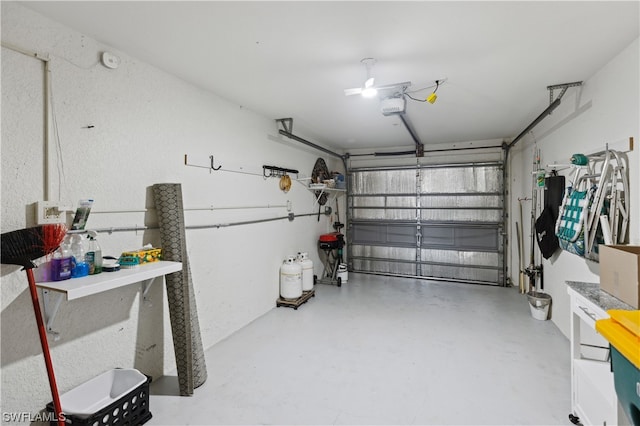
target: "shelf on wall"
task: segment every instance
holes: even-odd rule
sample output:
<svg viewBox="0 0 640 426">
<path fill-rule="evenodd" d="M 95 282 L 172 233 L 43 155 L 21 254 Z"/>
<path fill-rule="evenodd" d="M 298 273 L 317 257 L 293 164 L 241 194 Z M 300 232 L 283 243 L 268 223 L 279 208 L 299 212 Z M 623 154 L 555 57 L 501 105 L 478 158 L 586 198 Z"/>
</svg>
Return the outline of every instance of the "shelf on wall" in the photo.
<svg viewBox="0 0 640 426">
<path fill-rule="evenodd" d="M 331 200 L 327 200 L 326 204 L 338 197 L 337 196 L 341 194 L 346 193 L 346 189 L 331 188 L 324 186 L 314 186 L 316 187 L 307 186 L 307 189 L 315 194 L 317 193 L 314 201 L 314 205 L 318 203 L 320 198 L 322 194 L 326 192 L 332 197 Z"/>
<path fill-rule="evenodd" d="M 103 272 L 99 274 L 59 281 L 37 282 L 36 286 L 42 289 L 43 295 L 44 315 L 48 332 L 53 332 L 52 325 L 60 305 L 63 299 L 69 301 L 93 295 L 132 284 L 143 283 L 143 294 L 145 298 L 151 284 L 155 278 L 182 270 L 182 262 L 159 261 L 143 264 L 135 268 L 124 269 L 114 272 Z"/>
<path fill-rule="evenodd" d="M 88 296 L 124 286 L 135 283 L 149 280 L 159 276 L 179 271 L 182 269 L 182 263 L 178 262 L 164 261 L 160 261 L 140 265 L 136 268 L 124 269 L 114 272 L 103 272 L 99 274 L 78 278 L 74 278 L 62 281 L 44 282 L 35 283 L 37 287 L 55 292 L 62 293 L 68 301 Z"/>
</svg>

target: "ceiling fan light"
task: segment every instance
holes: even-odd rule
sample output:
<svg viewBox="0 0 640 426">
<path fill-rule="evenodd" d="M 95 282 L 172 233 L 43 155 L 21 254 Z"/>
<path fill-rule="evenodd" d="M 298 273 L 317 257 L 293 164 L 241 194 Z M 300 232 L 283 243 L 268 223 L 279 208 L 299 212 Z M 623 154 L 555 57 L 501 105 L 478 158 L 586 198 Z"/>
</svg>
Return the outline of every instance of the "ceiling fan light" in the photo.
<svg viewBox="0 0 640 426">
<path fill-rule="evenodd" d="M 368 88 L 364 88 L 361 93 L 362 97 L 367 98 L 372 98 L 376 96 L 377 94 L 377 89 L 373 87 L 366 87 Z"/>
</svg>

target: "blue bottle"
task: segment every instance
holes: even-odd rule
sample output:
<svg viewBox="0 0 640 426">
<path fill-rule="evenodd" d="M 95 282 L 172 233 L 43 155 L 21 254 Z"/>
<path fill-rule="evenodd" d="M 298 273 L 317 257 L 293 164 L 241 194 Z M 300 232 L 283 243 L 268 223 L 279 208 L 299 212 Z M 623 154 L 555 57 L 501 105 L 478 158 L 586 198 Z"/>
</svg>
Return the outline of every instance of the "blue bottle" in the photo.
<svg viewBox="0 0 640 426">
<path fill-rule="evenodd" d="M 71 238 L 72 265 L 71 274 L 71 278 L 77 278 L 87 276 L 89 273 L 89 265 L 86 261 L 85 256 L 85 252 L 82 238 L 79 234 L 74 234 Z"/>
</svg>

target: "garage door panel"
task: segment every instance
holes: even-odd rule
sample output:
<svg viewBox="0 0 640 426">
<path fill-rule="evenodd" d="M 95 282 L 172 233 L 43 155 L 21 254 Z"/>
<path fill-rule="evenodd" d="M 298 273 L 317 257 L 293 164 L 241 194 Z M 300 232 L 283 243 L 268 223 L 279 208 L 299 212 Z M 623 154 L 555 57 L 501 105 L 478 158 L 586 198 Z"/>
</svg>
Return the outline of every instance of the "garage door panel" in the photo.
<svg viewBox="0 0 640 426">
<path fill-rule="evenodd" d="M 358 196 L 353 198 L 352 205 L 352 218 L 355 220 L 361 219 L 370 220 L 410 220 L 415 219 L 416 215 L 415 206 L 416 208 L 416 201 L 415 196 Z"/>
<path fill-rule="evenodd" d="M 415 196 L 387 196 L 387 206 L 391 208 L 402 208 L 415 209 L 416 205 L 416 200 Z"/>
<path fill-rule="evenodd" d="M 350 261 L 354 270 L 382 273 L 416 276 L 415 249 L 402 247 L 369 246 L 363 245 L 352 245 Z"/>
<path fill-rule="evenodd" d="M 422 246 L 449 248 L 454 246 L 455 238 L 455 229 L 452 227 L 430 227 L 432 228 L 422 229 L 421 230 L 422 237 L 421 238 Z"/>
<path fill-rule="evenodd" d="M 422 265 L 421 270 L 421 277 L 434 277 L 462 281 L 483 282 L 492 283 L 499 282 L 500 278 L 500 272 L 496 270 L 492 270 L 475 268 L 454 268 L 437 265 Z"/>
<path fill-rule="evenodd" d="M 415 263 L 411 262 L 403 262 L 369 259 L 354 259 L 352 263 L 354 271 L 364 271 L 376 273 L 398 275 L 417 276 L 416 267 Z"/>
<path fill-rule="evenodd" d="M 492 222 L 497 223 L 502 220 L 502 211 L 494 210 L 473 210 L 469 209 L 465 210 L 451 209 L 439 209 L 435 210 L 423 209 L 420 214 L 421 221 L 440 221 L 463 222 Z"/>
<path fill-rule="evenodd" d="M 484 166 L 480 167 L 456 166 L 451 167 L 427 168 L 420 169 L 421 179 L 421 184 L 420 188 L 422 193 L 473 193 L 502 192 L 502 168 L 499 166 Z"/>
<path fill-rule="evenodd" d="M 352 244 L 356 244 L 360 243 L 367 244 L 384 244 L 387 238 L 386 233 L 386 229 L 384 230 L 385 232 L 381 232 L 381 227 L 374 225 L 361 225 L 357 226 L 353 226 L 350 230 L 351 240 Z"/>
<path fill-rule="evenodd" d="M 450 164 L 396 169 L 350 170 L 350 176 L 348 243 L 349 262 L 355 271 L 386 273 L 467 281 L 504 285 L 504 252 L 503 241 L 504 204 L 502 163 L 485 164 Z"/>
<path fill-rule="evenodd" d="M 498 229 L 494 227 L 476 227 L 462 224 L 443 225 L 431 226 L 422 224 L 421 229 L 421 247 L 436 247 L 463 250 L 498 250 Z"/>
<path fill-rule="evenodd" d="M 363 208 L 372 207 L 379 207 L 384 208 L 386 205 L 386 196 L 363 196 L 361 197 L 354 197 L 352 204 L 356 211 L 355 212 L 354 218 L 358 218 L 358 214 L 366 209 Z"/>
<path fill-rule="evenodd" d="M 455 245 L 461 249 L 490 250 L 494 251 L 498 249 L 498 229 L 482 228 L 456 228 L 455 230 L 456 238 Z"/>
<path fill-rule="evenodd" d="M 353 244 L 351 248 L 353 257 L 388 259 L 393 259 L 402 261 L 413 262 L 415 261 L 415 250 L 412 248 L 396 247 L 372 246 Z"/>
<path fill-rule="evenodd" d="M 379 224 L 373 223 L 369 224 L 363 223 L 353 223 L 350 232 L 352 237 L 351 244 L 365 244 L 415 247 L 416 243 L 416 234 L 415 225 L 407 225 L 401 224 L 395 225 Z"/>
<path fill-rule="evenodd" d="M 421 249 L 421 261 L 425 263 L 449 265 L 449 266 L 470 267 L 493 268 L 499 268 L 500 264 L 499 253 L 469 251 L 451 250 L 425 249 Z"/>
<path fill-rule="evenodd" d="M 455 194 L 448 194 L 444 195 L 434 194 L 420 197 L 420 204 L 421 208 L 439 208 L 443 209 L 458 208 L 479 209 L 492 208 L 496 210 L 501 210 L 503 205 L 503 198 L 501 195 L 487 194 L 467 194 L 463 195 Z"/>
<path fill-rule="evenodd" d="M 356 195 L 360 194 L 399 193 L 414 194 L 416 187 L 416 171 L 410 170 L 386 170 L 383 174 L 379 171 L 363 171 L 356 174 L 352 175 L 352 194 Z"/>
</svg>

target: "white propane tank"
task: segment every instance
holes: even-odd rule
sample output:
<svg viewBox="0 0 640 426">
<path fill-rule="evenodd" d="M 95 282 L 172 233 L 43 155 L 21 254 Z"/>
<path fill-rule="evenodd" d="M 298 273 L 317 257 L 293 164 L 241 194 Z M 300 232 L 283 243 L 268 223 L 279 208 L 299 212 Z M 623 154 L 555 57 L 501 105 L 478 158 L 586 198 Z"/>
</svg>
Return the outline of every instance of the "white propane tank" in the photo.
<svg viewBox="0 0 640 426">
<path fill-rule="evenodd" d="M 308 291 L 313 290 L 314 283 L 313 262 L 308 256 L 308 253 L 304 252 L 302 253 L 298 253 L 297 260 L 302 268 L 302 291 Z"/>
<path fill-rule="evenodd" d="M 280 269 L 280 294 L 283 299 L 288 300 L 294 300 L 300 298 L 302 295 L 302 267 L 300 263 L 296 262 L 294 256 L 289 256 L 283 263 Z"/>
</svg>

